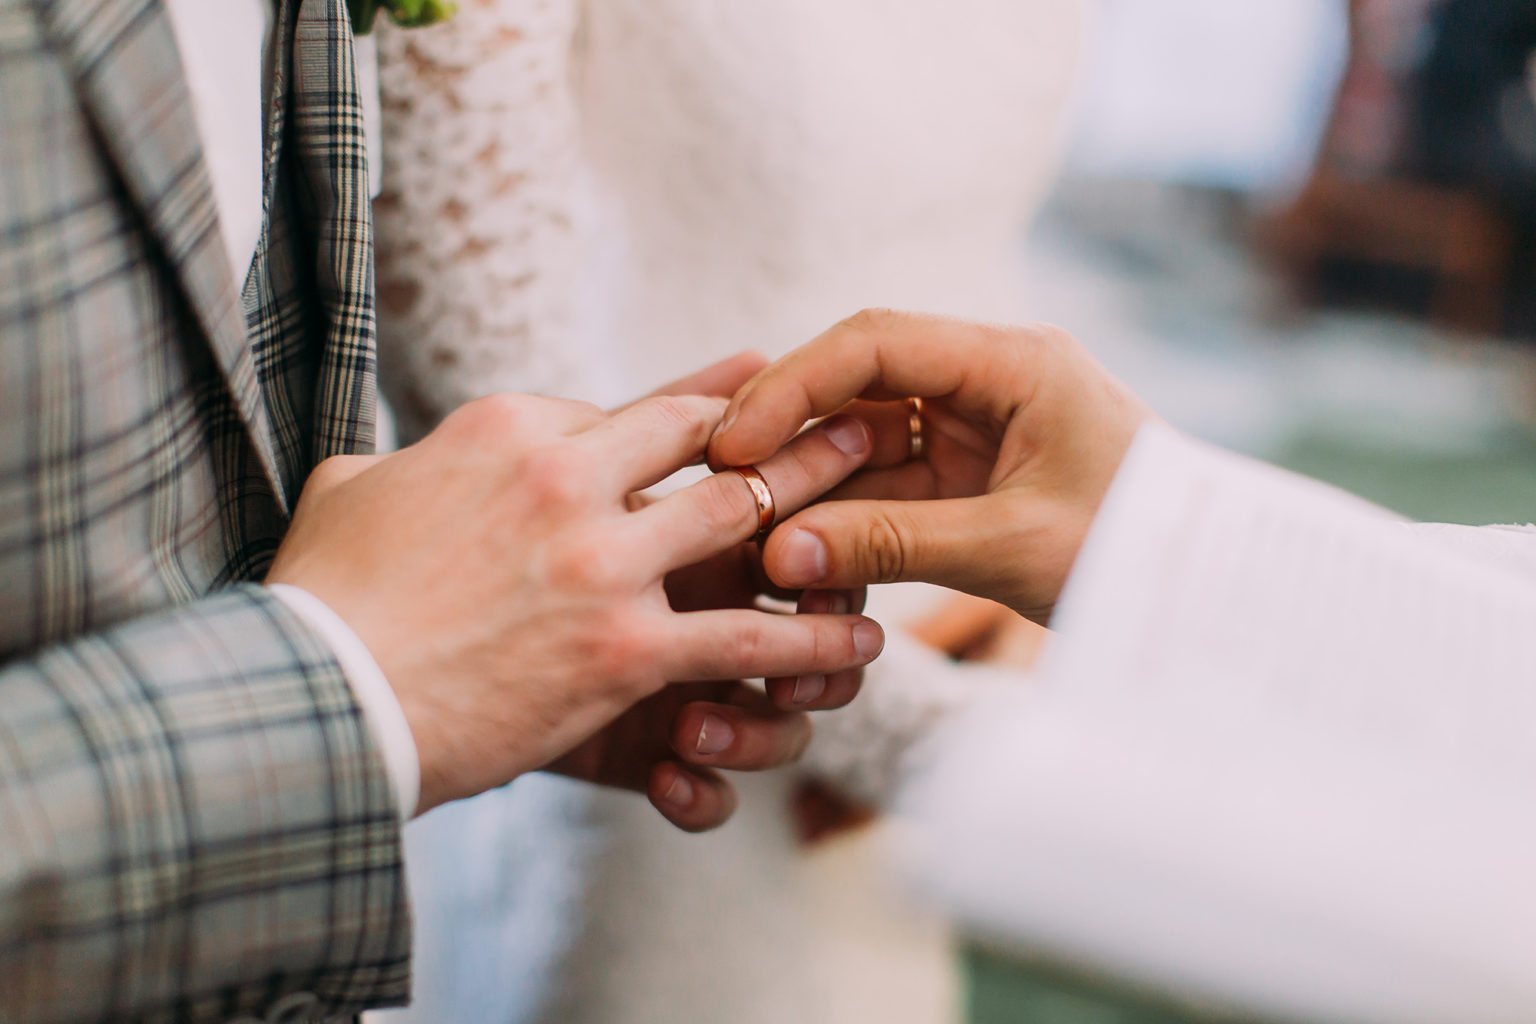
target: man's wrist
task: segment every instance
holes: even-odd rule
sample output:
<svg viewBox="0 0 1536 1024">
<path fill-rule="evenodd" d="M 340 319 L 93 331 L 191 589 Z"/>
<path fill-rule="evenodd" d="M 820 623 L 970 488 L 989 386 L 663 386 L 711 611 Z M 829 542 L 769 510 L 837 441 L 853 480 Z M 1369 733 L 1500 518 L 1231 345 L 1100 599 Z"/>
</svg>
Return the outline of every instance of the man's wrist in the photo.
<svg viewBox="0 0 1536 1024">
<path fill-rule="evenodd" d="M 267 589 L 327 643 L 340 666 L 362 711 L 390 779 L 402 822 L 415 816 L 421 794 L 421 767 L 418 749 L 409 724 L 394 690 L 366 645 L 340 616 L 322 600 L 303 588 L 287 583 L 272 583 Z"/>
</svg>

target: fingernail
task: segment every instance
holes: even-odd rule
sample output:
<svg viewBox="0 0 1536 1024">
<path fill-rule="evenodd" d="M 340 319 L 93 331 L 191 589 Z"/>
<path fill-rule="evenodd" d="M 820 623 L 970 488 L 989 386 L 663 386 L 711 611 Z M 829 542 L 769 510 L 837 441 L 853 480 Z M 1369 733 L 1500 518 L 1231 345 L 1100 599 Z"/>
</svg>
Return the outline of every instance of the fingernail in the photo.
<svg viewBox="0 0 1536 1024">
<path fill-rule="evenodd" d="M 696 742 L 696 752 L 705 755 L 716 754 L 728 748 L 734 740 L 734 730 L 724 718 L 713 714 L 706 714 L 699 731 Z"/>
<path fill-rule="evenodd" d="M 797 678 L 791 697 L 791 702 L 795 704 L 807 704 L 821 696 L 826 687 L 826 679 L 824 675 L 814 674 L 812 675 L 803 675 Z"/>
<path fill-rule="evenodd" d="M 885 640 L 883 631 L 876 623 L 866 621 L 855 625 L 852 631 L 855 648 L 860 656 L 866 660 L 873 660 L 883 649 Z"/>
<path fill-rule="evenodd" d="M 694 796 L 693 784 L 683 772 L 677 771 L 663 798 L 667 802 L 681 806 L 686 806 L 692 803 Z"/>
<path fill-rule="evenodd" d="M 864 424 L 855 418 L 846 416 L 836 416 L 824 426 L 825 435 L 840 451 L 850 456 L 863 455 L 869 448 L 869 433 Z"/>
<path fill-rule="evenodd" d="M 849 613 L 851 606 L 848 596 L 841 592 L 833 592 L 828 594 L 827 601 L 827 610 L 828 614 L 840 615 Z"/>
<path fill-rule="evenodd" d="M 812 584 L 824 578 L 828 570 L 828 557 L 825 545 L 815 534 L 803 529 L 795 529 L 786 539 L 779 552 L 778 564 L 782 581 L 791 586 L 802 586 Z"/>
</svg>

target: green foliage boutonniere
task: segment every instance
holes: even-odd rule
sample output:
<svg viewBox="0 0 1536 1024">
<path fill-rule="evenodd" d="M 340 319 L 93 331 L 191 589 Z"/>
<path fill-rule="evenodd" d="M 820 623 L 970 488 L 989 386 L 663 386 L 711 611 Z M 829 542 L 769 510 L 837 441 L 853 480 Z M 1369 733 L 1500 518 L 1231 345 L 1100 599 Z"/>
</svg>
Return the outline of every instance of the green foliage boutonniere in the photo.
<svg viewBox="0 0 1536 1024">
<path fill-rule="evenodd" d="M 347 0 L 354 34 L 363 35 L 371 30 L 377 12 L 380 8 L 387 12 L 394 23 L 404 27 L 419 27 L 445 21 L 455 13 L 457 5 L 447 0 Z"/>
</svg>

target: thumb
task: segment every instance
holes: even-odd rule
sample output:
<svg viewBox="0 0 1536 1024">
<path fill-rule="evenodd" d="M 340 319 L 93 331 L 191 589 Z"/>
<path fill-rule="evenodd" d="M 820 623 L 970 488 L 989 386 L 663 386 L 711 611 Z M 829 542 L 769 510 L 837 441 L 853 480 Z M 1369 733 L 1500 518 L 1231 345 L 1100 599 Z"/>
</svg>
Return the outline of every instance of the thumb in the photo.
<svg viewBox="0 0 1536 1024">
<path fill-rule="evenodd" d="M 1009 521 L 1007 504 L 987 495 L 978 497 L 928 501 L 831 501 L 807 508 L 776 529 L 764 549 L 763 564 L 772 581 L 787 588 L 838 588 L 903 581 L 929 582 L 990 597 L 1016 590 L 1008 581 L 1022 555 L 1020 529 Z"/>
</svg>

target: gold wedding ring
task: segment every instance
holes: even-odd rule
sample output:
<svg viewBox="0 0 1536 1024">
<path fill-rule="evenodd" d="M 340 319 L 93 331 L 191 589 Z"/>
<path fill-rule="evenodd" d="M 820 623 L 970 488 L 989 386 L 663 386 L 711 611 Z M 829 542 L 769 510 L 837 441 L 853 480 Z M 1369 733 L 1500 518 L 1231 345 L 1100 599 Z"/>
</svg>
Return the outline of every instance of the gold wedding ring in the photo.
<svg viewBox="0 0 1536 1024">
<path fill-rule="evenodd" d="M 925 450 L 925 441 L 923 411 L 923 400 L 918 397 L 908 397 L 906 401 L 909 417 L 909 461 L 915 461 L 923 457 Z"/>
<path fill-rule="evenodd" d="M 766 538 L 774 526 L 776 517 L 776 508 L 772 493 L 767 483 L 756 467 L 750 466 L 730 467 L 730 471 L 739 474 L 749 487 L 757 506 L 758 518 L 758 528 L 755 539 L 760 542 Z"/>
</svg>

